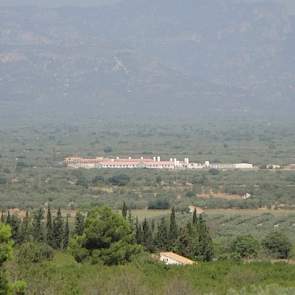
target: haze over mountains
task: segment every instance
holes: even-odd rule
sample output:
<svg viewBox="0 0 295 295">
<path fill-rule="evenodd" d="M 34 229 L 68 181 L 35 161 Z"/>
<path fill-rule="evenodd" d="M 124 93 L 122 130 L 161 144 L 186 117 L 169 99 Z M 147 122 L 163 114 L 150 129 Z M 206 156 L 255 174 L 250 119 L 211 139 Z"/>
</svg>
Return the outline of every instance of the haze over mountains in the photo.
<svg viewBox="0 0 295 295">
<path fill-rule="evenodd" d="M 266 116 L 275 114 L 290 115 L 295 111 L 295 11 L 290 1 L 226 0 L 135 0 L 113 1 L 74 1 L 52 2 L 49 8 L 44 0 L 37 8 L 34 1 L 23 1 L 22 6 L 16 5 L 18 1 L 0 1 L 0 107 L 0 117 L 10 120 L 28 116 L 44 116 L 59 117 L 72 116 L 109 118 L 116 117 L 192 117 L 202 115 L 217 115 Z"/>
</svg>

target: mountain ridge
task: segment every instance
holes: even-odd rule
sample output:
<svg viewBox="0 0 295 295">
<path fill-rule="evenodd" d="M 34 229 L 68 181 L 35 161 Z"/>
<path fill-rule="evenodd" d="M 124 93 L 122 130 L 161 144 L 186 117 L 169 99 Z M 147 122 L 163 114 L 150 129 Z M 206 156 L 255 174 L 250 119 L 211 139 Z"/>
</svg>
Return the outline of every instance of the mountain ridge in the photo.
<svg viewBox="0 0 295 295">
<path fill-rule="evenodd" d="M 86 113 L 110 117 L 117 115 L 174 116 L 176 110 L 182 117 L 208 113 L 243 114 L 271 114 L 276 113 L 289 114 L 295 110 L 294 94 L 295 76 L 295 60 L 292 53 L 295 48 L 295 18 L 287 13 L 283 5 L 275 1 L 270 2 L 228 1 L 188 1 L 180 5 L 178 1 L 165 1 L 128 0 L 101 7 L 23 8 L 13 7 L 2 9 L 0 13 L 0 89 L 0 106 L 5 104 L 5 110 L 15 115 L 19 114 L 19 109 L 36 109 L 37 113 L 45 113 L 49 109 L 58 114 L 78 112 L 85 108 Z"/>
</svg>

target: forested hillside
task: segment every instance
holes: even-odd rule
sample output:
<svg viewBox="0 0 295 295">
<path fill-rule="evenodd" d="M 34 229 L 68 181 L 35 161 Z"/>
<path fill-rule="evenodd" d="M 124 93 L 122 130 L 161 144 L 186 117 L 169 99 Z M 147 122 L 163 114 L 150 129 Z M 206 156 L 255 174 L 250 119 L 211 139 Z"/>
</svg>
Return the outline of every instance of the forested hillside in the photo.
<svg viewBox="0 0 295 295">
<path fill-rule="evenodd" d="M 295 49 L 295 21 L 292 8 L 287 1 L 237 1 L 233 0 L 189 1 L 181 2 L 174 0 L 127 0 L 118 2 L 111 1 L 104 5 L 89 6 L 86 2 L 83 7 L 68 6 L 47 8 L 48 4 L 38 7 L 17 5 L 9 7 L 7 2 L 1 0 L 0 21 L 0 118 L 10 120 L 29 114 L 38 117 L 58 118 L 66 115 L 79 113 L 79 117 L 97 116 L 103 118 L 128 116 L 133 117 L 191 117 L 203 115 L 242 115 L 291 114 L 294 110 L 294 78 L 295 60 L 292 53 Z"/>
</svg>

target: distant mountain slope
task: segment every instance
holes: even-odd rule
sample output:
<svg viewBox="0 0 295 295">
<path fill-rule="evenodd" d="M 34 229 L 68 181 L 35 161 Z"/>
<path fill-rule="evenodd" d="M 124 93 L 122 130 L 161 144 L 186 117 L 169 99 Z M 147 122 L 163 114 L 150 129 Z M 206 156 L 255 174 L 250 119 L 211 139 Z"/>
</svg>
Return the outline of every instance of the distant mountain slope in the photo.
<svg viewBox="0 0 295 295">
<path fill-rule="evenodd" d="M 51 113 L 58 116 L 70 113 L 78 113 L 82 116 L 97 115 L 104 117 L 108 116 L 137 115 L 149 117 L 150 115 L 171 116 L 177 114 L 184 117 L 200 114 L 268 114 L 275 113 L 290 114 L 295 111 L 295 18 L 281 1 L 193 0 L 127 0 L 103 6 L 79 8 L 75 7 L 47 8 L 21 7 L 2 7 L 0 13 L 0 116 Z"/>
</svg>

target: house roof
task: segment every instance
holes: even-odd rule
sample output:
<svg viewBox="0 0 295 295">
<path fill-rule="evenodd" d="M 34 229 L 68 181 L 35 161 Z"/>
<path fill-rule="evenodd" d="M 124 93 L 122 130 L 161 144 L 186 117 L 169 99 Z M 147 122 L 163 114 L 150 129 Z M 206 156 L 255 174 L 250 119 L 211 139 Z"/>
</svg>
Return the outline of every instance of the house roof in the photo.
<svg viewBox="0 0 295 295">
<path fill-rule="evenodd" d="M 171 259 L 179 263 L 187 265 L 191 265 L 195 263 L 195 262 L 185 257 L 184 257 L 172 252 L 161 252 L 160 255 L 160 257 L 164 257 L 163 256 Z"/>
</svg>

